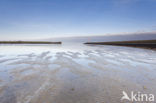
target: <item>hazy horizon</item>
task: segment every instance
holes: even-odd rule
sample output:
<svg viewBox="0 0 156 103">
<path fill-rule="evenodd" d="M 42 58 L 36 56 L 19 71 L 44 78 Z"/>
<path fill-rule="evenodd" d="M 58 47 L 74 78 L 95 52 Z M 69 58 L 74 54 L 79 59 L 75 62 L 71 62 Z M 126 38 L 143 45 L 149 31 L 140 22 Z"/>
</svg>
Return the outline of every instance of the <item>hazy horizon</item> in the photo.
<svg viewBox="0 0 156 103">
<path fill-rule="evenodd" d="M 94 41 L 99 42 L 97 41 L 101 42 L 114 41 L 123 41 L 138 40 L 156 40 L 156 32 L 141 32 L 143 33 L 139 32 L 141 33 L 137 32 L 139 33 L 129 33 L 111 34 L 101 35 L 85 36 L 70 36 L 56 37 L 46 38 L 28 39 L 2 39 L 0 37 L 0 41 L 21 41 L 19 40 L 24 41 L 54 41 L 58 42 L 56 41 L 65 42 L 89 42 Z"/>
</svg>

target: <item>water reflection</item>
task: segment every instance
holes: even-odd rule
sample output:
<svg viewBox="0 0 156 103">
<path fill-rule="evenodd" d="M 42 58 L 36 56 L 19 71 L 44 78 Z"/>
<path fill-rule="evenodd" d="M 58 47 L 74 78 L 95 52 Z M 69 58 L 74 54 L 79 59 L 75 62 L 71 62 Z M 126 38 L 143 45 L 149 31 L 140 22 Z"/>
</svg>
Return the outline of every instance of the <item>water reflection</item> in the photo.
<svg viewBox="0 0 156 103">
<path fill-rule="evenodd" d="M 0 46 L 0 103 L 52 103 L 50 102 L 59 103 L 105 103 L 109 102 L 113 103 L 120 102 L 121 96 L 123 90 L 131 91 L 135 91 L 146 92 L 156 94 L 156 63 L 156 52 L 151 50 L 135 48 L 115 46 L 90 46 L 78 44 L 73 45 L 75 46 L 67 45 L 3 45 Z"/>
</svg>

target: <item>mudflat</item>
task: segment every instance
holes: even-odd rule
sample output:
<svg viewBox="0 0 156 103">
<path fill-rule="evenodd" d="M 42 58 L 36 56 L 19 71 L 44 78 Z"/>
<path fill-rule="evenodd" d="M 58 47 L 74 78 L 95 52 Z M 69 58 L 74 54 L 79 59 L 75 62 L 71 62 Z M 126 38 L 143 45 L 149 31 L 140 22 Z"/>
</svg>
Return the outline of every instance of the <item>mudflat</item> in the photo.
<svg viewBox="0 0 156 103">
<path fill-rule="evenodd" d="M 121 100 L 124 90 L 129 96 L 132 91 L 137 92 L 143 93 L 152 94 L 156 95 L 156 51 L 147 49 L 135 48 L 128 47 L 96 45 L 96 46 L 77 45 L 71 46 L 72 45 L 67 46 L 63 45 L 62 46 L 56 45 L 57 46 L 45 45 L 38 46 L 32 45 L 0 45 L 0 51 L 0 103 L 126 103 L 130 101 L 125 100 Z"/>
</svg>

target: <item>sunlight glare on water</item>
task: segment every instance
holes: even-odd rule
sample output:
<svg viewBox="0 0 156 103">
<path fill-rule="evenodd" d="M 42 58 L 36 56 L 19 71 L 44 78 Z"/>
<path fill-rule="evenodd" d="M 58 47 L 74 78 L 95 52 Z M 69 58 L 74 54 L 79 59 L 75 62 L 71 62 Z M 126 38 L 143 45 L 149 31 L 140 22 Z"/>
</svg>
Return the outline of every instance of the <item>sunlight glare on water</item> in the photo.
<svg viewBox="0 0 156 103">
<path fill-rule="evenodd" d="M 156 95 L 156 51 L 154 50 L 135 48 L 130 47 L 110 46 L 106 46 L 84 45 L 80 44 L 70 45 L 62 44 L 64 45 L 0 45 L 0 103 L 65 103 L 119 103 L 122 96 L 122 91 L 138 91 L 143 92 L 152 93 Z"/>
</svg>

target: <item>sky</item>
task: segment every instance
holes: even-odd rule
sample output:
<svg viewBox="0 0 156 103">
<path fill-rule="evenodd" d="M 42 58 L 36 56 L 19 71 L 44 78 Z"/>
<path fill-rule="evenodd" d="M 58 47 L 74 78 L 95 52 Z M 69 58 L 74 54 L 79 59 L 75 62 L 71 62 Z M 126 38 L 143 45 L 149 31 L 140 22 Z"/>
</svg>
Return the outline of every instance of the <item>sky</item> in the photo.
<svg viewBox="0 0 156 103">
<path fill-rule="evenodd" d="M 138 32 L 156 32 L 156 0 L 0 0 L 0 40 L 27 39 L 50 38 L 54 37 L 83 36 L 109 35 L 114 34 Z"/>
</svg>

